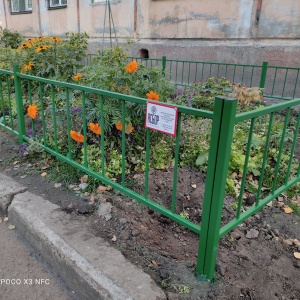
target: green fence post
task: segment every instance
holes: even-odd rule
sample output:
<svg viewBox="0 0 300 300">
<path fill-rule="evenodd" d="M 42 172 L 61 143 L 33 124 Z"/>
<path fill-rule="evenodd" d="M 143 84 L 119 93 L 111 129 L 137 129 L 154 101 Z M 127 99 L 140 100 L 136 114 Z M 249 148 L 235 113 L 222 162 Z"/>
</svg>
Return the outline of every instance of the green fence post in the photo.
<svg viewBox="0 0 300 300">
<path fill-rule="evenodd" d="M 163 56 L 162 59 L 162 75 L 165 76 L 166 64 L 166 56 Z"/>
<path fill-rule="evenodd" d="M 268 66 L 268 62 L 263 62 L 262 67 L 260 82 L 259 86 L 260 88 L 264 88 L 265 86 L 266 77 L 267 73 Z"/>
<path fill-rule="evenodd" d="M 14 65 L 13 69 L 14 73 L 15 96 L 17 112 L 18 127 L 19 139 L 20 146 L 23 142 L 23 137 L 25 134 L 25 127 L 24 112 L 22 94 L 21 83 L 21 79 L 17 75 L 20 71 L 20 69 L 18 65 Z"/>
<path fill-rule="evenodd" d="M 202 217 L 200 239 L 199 244 L 197 265 L 196 270 L 197 274 L 206 279 L 210 280 L 214 277 L 219 238 L 219 234 L 225 191 L 232 140 L 234 128 L 237 105 L 237 99 L 222 97 L 216 97 L 214 107 L 214 114 L 211 135 L 210 147 L 208 163 L 208 168 L 206 181 Z"/>
</svg>

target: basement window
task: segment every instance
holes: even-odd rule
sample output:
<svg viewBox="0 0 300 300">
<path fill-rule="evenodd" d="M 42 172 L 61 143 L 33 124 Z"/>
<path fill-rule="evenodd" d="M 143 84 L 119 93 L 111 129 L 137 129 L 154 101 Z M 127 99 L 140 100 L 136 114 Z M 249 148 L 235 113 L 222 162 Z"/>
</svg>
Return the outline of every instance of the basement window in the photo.
<svg viewBox="0 0 300 300">
<path fill-rule="evenodd" d="M 13 14 L 26 13 L 31 13 L 32 11 L 32 0 L 10 0 L 11 13 Z"/>
<path fill-rule="evenodd" d="M 48 9 L 52 9 L 65 8 L 67 7 L 67 0 L 48 0 Z"/>
</svg>

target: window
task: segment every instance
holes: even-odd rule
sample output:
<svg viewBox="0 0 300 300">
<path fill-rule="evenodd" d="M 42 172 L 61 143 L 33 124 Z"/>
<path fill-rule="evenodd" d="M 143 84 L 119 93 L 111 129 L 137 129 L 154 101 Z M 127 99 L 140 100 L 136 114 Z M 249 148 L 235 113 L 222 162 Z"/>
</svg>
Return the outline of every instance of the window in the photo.
<svg viewBox="0 0 300 300">
<path fill-rule="evenodd" d="M 62 8 L 67 6 L 67 0 L 48 0 L 48 7 L 49 9 L 54 8 Z"/>
<path fill-rule="evenodd" d="M 11 0 L 11 12 L 13 13 L 17 13 L 32 12 L 32 0 Z"/>
</svg>

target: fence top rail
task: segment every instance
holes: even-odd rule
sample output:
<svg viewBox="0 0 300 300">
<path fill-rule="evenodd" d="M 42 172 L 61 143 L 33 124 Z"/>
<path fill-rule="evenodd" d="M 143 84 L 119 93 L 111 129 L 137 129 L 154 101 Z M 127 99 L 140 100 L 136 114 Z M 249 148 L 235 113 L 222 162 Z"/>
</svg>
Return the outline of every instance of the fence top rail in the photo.
<svg viewBox="0 0 300 300">
<path fill-rule="evenodd" d="M 246 67 L 262 68 L 262 66 L 260 65 L 256 65 L 238 64 L 230 63 L 212 62 L 197 61 L 185 60 L 166 59 L 167 62 L 174 62 L 191 63 L 201 64 L 216 65 L 229 66 Z"/>
<path fill-rule="evenodd" d="M 108 91 L 85 86 L 78 85 L 70 83 L 52 80 L 47 79 L 30 75 L 22 74 L 17 72 L 15 75 L 21 78 L 29 80 L 34 81 L 40 82 L 52 85 L 78 90 L 85 92 L 114 98 L 140 104 L 146 105 L 149 100 L 137 97 Z M 172 104 L 167 104 L 171 106 L 177 107 L 179 112 L 209 119 L 213 119 L 213 112 L 204 110 L 198 109 Z M 11 74 L 14 75 L 14 73 Z"/>
<path fill-rule="evenodd" d="M 202 64 L 221 65 L 230 66 L 249 67 L 262 68 L 262 65 L 256 65 L 238 64 L 230 63 L 214 62 L 196 61 L 188 60 L 184 60 L 170 59 L 166 58 L 166 62 L 174 62 L 191 63 Z M 146 59 L 137 57 L 129 56 L 128 57 L 128 58 L 133 59 L 145 60 L 162 61 L 162 58 L 148 58 Z"/>
<path fill-rule="evenodd" d="M 278 69 L 291 70 L 295 70 L 299 71 L 300 70 L 300 66 L 299 68 L 295 67 L 291 67 L 279 66 L 268 66 L 269 69 Z"/>
<path fill-rule="evenodd" d="M 11 71 L 0 69 L 0 74 L 13 75 L 15 74 Z"/>
<path fill-rule="evenodd" d="M 290 101 L 276 104 L 259 109 L 252 111 L 241 113 L 236 115 L 235 119 L 235 123 L 237 123 L 242 121 L 251 119 L 255 117 L 258 117 L 275 112 L 277 112 L 283 109 L 289 108 L 298 105 L 300 105 L 300 98 L 297 99 L 289 100 Z"/>
<path fill-rule="evenodd" d="M 129 59 L 135 59 L 145 61 L 162 61 L 162 59 L 160 58 L 144 58 L 140 57 L 128 56 Z"/>
</svg>

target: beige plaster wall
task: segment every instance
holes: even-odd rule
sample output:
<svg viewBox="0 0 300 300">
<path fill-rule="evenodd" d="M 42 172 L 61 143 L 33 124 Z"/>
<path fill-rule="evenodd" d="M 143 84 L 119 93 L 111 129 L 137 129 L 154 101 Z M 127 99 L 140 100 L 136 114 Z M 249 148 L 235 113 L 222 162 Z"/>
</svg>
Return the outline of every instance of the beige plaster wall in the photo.
<svg viewBox="0 0 300 300">
<path fill-rule="evenodd" d="M 300 0 L 294 0 L 183 0 L 111 0 L 111 8 L 118 37 L 122 38 L 138 33 L 142 39 L 156 39 L 160 40 L 169 39 L 229 39 L 286 38 L 291 39 L 300 38 Z M 61 35 L 68 31 L 86 31 L 93 38 L 102 38 L 105 8 L 105 2 L 92 4 L 90 0 L 69 0 L 67 8 L 52 10 L 46 9 L 45 0 L 32 0 L 33 9 L 32 13 L 12 15 L 9 10 L 8 0 L 0 0 L 0 25 L 19 31 L 27 37 L 45 35 Z M 107 21 L 104 31 L 106 36 L 109 36 L 108 15 L 107 13 Z M 261 11 L 257 12 L 260 2 L 262 2 Z"/>
</svg>

